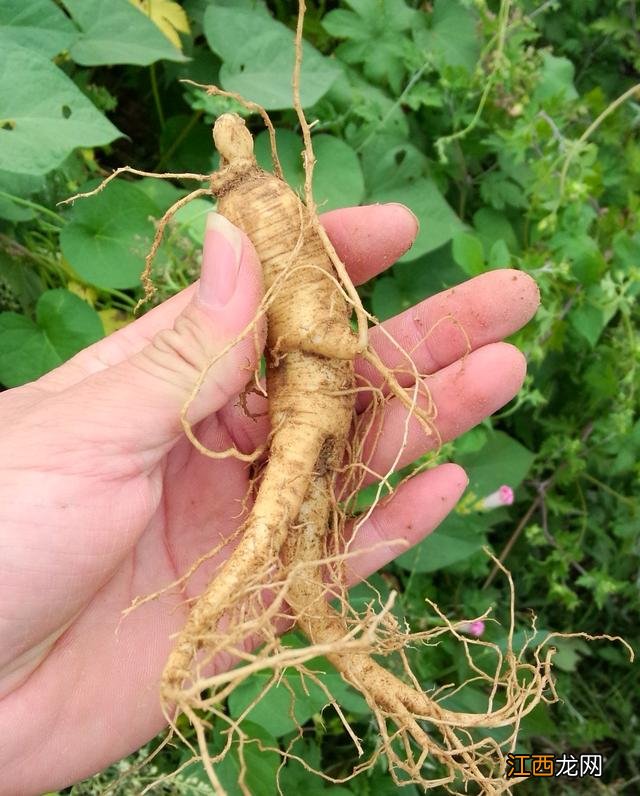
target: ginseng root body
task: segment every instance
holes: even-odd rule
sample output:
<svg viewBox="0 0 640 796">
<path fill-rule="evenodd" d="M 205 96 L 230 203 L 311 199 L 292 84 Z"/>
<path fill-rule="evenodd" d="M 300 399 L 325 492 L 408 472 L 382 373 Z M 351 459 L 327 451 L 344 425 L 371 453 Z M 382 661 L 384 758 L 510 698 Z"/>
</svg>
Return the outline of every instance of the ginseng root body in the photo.
<svg viewBox="0 0 640 796">
<path fill-rule="evenodd" d="M 355 400 L 353 362 L 357 348 L 357 338 L 350 328 L 348 306 L 337 282 L 332 263 L 302 201 L 283 180 L 259 168 L 253 155 L 253 140 L 240 117 L 227 113 L 216 122 L 214 139 L 221 156 L 221 168 L 212 178 L 212 191 L 218 196 L 218 211 L 246 233 L 256 249 L 262 265 L 267 300 L 267 388 L 272 435 L 270 439 L 268 464 L 262 477 L 251 514 L 244 525 L 241 540 L 234 553 L 197 602 L 169 660 L 163 679 L 163 696 L 175 700 L 182 682 L 188 678 L 196 652 L 250 576 L 263 568 L 278 555 L 292 526 L 301 527 L 296 522 L 307 493 L 312 493 L 312 507 L 306 511 L 306 522 L 320 528 L 327 522 L 331 473 L 342 463 Z"/>
<path fill-rule="evenodd" d="M 514 783 L 506 777 L 502 745 L 512 743 L 521 720 L 551 690 L 550 653 L 542 660 L 534 650 L 535 664 L 529 664 L 509 646 L 505 655 L 499 649 L 496 675 L 488 675 L 474 665 L 475 679 L 484 680 L 488 691 L 487 713 L 455 713 L 421 690 L 403 651 L 411 634 L 401 631 L 388 614 L 363 620 L 348 608 L 335 564 L 339 557 L 344 518 L 336 494 L 337 477 L 345 471 L 345 459 L 355 457 L 353 442 L 348 441 L 355 407 L 354 361 L 358 353 L 378 367 L 391 394 L 429 431 L 431 417 L 419 408 L 366 343 L 366 323 L 361 323 L 362 308 L 356 309 L 359 325 L 358 335 L 351 330 L 350 317 L 354 293 L 314 215 L 283 180 L 259 168 L 253 154 L 253 141 L 240 116 L 225 113 L 215 124 L 214 139 L 221 157 L 221 167 L 211 178 L 211 193 L 218 198 L 218 211 L 249 236 L 263 267 L 267 329 L 266 377 L 271 427 L 267 463 L 256 476 L 257 491 L 251 511 L 241 527 L 239 544 L 195 604 L 167 662 L 161 684 L 163 702 L 187 714 L 197 733 L 201 758 L 217 795 L 225 793 L 215 773 L 209 753 L 200 710 L 226 720 L 219 705 L 250 672 L 273 669 L 272 686 L 286 667 L 299 667 L 314 654 L 296 660 L 277 642 L 274 622 L 288 612 L 313 645 L 319 645 L 341 675 L 364 695 L 376 719 L 391 774 L 399 785 L 414 782 L 426 788 L 452 784 L 481 783 L 485 795 L 507 792 Z M 398 651 L 402 680 L 371 657 L 372 652 L 384 657 Z M 485 733 L 474 739 L 474 728 L 512 727 L 509 738 L 501 744 Z M 428 756 L 440 762 L 443 775 L 425 777 L 422 769 Z M 217 660 L 226 668 L 240 661 L 242 668 L 211 675 Z M 227 752 L 234 732 L 242 735 L 239 722 L 229 720 Z M 343 611 L 336 610 L 328 599 L 328 590 L 341 601 Z M 331 545 L 326 544 L 329 530 L 336 532 Z M 461 639 L 471 665 L 467 642 Z"/>
</svg>

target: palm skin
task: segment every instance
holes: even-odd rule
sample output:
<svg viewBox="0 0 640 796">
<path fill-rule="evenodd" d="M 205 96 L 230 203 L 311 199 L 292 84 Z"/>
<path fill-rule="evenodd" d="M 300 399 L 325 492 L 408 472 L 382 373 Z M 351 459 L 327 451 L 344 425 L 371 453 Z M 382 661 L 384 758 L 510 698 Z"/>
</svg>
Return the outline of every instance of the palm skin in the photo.
<svg viewBox="0 0 640 796">
<path fill-rule="evenodd" d="M 181 591 L 172 590 L 121 618 L 133 599 L 162 589 L 186 571 L 191 564 L 237 528 L 248 483 L 248 466 L 237 459 L 212 460 L 199 454 L 182 434 L 178 414 L 206 360 L 248 325 L 261 295 L 259 267 L 251 245 L 243 238 L 238 287 L 224 306 L 201 302 L 195 285 L 124 329 L 88 349 L 38 381 L 0 395 L 0 415 L 5 430 L 0 441 L 0 760 L 4 761 L 0 794 L 26 796 L 65 786 L 100 769 L 146 742 L 164 725 L 158 697 L 159 678 L 175 633 L 184 625 L 188 599 L 199 593 L 229 549 L 204 564 Z M 537 289 L 525 274 L 508 270 L 492 272 L 426 301 L 385 325 L 413 357 L 420 372 L 430 374 L 428 383 L 438 409 L 438 430 L 444 440 L 457 436 L 509 401 L 521 386 L 525 368 L 522 354 L 500 340 L 527 322 L 538 305 Z M 406 549 L 397 539 L 414 544 L 434 529 L 455 504 L 467 483 L 462 469 L 447 463 L 407 482 L 393 500 L 379 506 L 357 537 L 355 547 L 364 550 L 376 541 L 375 549 L 354 559 L 349 577 L 354 581 L 369 574 Z M 417 231 L 414 218 L 400 205 L 388 205 L 333 211 L 321 219 L 356 284 L 384 270 L 409 247 Z M 235 402 L 256 361 L 252 338 L 240 344 L 214 367 L 191 411 L 199 439 L 210 448 L 251 450 L 267 436 L 266 418 L 247 419 Z M 391 400 L 373 468 L 383 473 L 395 456 L 402 437 L 404 410 Z M 401 462 L 409 462 L 433 445 L 414 425 Z M 388 364 L 400 364 L 396 350 L 373 331 L 372 339 Z M 472 352 L 465 357 L 466 342 L 454 323 L 442 323 L 424 340 L 432 324 L 451 313 L 470 337 Z M 205 241 L 202 282 L 213 279 L 217 255 Z M 260 399 L 252 397 L 252 408 L 261 410 Z"/>
</svg>

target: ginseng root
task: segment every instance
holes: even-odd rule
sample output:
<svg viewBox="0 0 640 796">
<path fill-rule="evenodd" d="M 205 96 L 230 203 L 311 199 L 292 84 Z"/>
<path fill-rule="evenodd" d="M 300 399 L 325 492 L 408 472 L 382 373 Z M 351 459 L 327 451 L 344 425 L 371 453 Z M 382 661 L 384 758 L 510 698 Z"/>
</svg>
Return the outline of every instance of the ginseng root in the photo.
<svg viewBox="0 0 640 796">
<path fill-rule="evenodd" d="M 206 676 L 204 667 L 221 654 L 242 660 L 248 634 L 269 646 L 265 623 L 285 613 L 287 603 L 298 626 L 315 646 L 329 651 L 328 658 L 347 681 L 361 691 L 378 720 L 386 752 L 392 760 L 392 772 L 399 768 L 425 787 L 452 782 L 455 776 L 485 783 L 486 793 L 498 793 L 507 787 L 492 738 L 471 742 L 469 728 L 513 725 L 537 703 L 548 682 L 548 661 L 537 668 L 512 660 L 505 705 L 484 715 L 459 714 L 446 710 L 420 690 L 385 670 L 368 653 L 401 649 L 390 630 L 354 649 L 346 641 L 353 638 L 353 619 L 328 604 L 327 593 L 328 535 L 342 516 L 335 497 L 337 474 L 343 466 L 355 406 L 354 359 L 358 354 L 375 359 L 350 326 L 350 306 L 314 218 L 293 190 L 279 177 L 261 170 L 254 159 L 252 138 L 240 116 L 225 113 L 215 123 L 214 140 L 221 157 L 221 168 L 211 177 L 211 190 L 218 198 L 218 211 L 248 235 L 262 263 L 267 297 L 266 378 L 271 428 L 268 462 L 261 475 L 253 508 L 244 524 L 239 545 L 194 606 L 164 670 L 161 689 L 164 702 L 187 714 L 203 731 L 197 709 L 210 709 L 228 694 L 237 680 Z M 419 418 L 428 432 L 431 420 L 386 372 L 389 387 Z M 428 781 L 419 773 L 428 754 L 436 757 L 450 773 L 442 779 Z M 265 601 L 264 590 L 278 582 L 280 594 Z M 530 670 L 529 684 L 518 685 L 519 669 Z M 211 765 L 206 765 L 217 791 L 222 792 Z M 406 753 L 402 760 L 394 750 L 398 738 Z M 202 696 L 211 687 L 214 694 Z"/>
</svg>

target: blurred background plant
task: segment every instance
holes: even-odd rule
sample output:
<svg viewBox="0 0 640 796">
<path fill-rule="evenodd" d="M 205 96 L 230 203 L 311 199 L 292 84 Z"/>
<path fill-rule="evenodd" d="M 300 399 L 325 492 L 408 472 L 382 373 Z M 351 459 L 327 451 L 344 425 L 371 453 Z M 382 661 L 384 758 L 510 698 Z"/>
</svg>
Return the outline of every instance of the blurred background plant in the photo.
<svg viewBox="0 0 640 796">
<path fill-rule="evenodd" d="M 516 267 L 534 276 L 542 292 L 542 307 L 533 321 L 512 339 L 526 354 L 530 369 L 524 388 L 511 405 L 439 452 L 466 467 L 471 483 L 458 508 L 433 535 L 372 580 L 383 596 L 392 588 L 399 592 L 398 608 L 416 630 L 438 622 L 424 603 L 431 598 L 451 620 L 479 616 L 491 605 L 499 621 L 469 625 L 468 633 L 504 644 L 508 592 L 481 548 L 487 544 L 513 572 L 518 598 L 518 631 L 524 640 L 533 610 L 540 629 L 620 634 L 634 645 L 638 638 L 639 539 L 638 296 L 640 289 L 640 103 L 640 38 L 635 0 L 434 0 L 308 0 L 302 94 L 318 159 L 314 192 L 323 209 L 387 200 L 407 203 L 423 222 L 416 244 L 396 265 L 361 289 L 368 308 L 382 320 L 445 288 L 492 268 Z M 0 40 L 6 65 L 0 74 L 0 381 L 7 389 L 37 377 L 97 339 L 130 322 L 139 293 L 138 276 L 158 218 L 187 187 L 181 182 L 121 179 L 91 200 L 60 208 L 57 203 L 124 164 L 150 171 L 209 173 L 217 165 L 209 128 L 223 110 L 244 110 L 179 79 L 218 84 L 263 104 L 275 120 L 285 175 L 294 186 L 302 185 L 301 138 L 291 103 L 292 34 L 298 5 L 292 0 L 4 0 L 0 7 Z M 532 779 L 519 789 L 539 793 L 635 793 L 640 787 L 637 677 L 621 647 L 572 639 L 557 642 L 556 671 L 562 703 L 537 709 L 522 723 L 520 750 L 539 753 L 601 753 L 605 760 L 602 780 Z M 323 693 L 292 681 L 269 692 L 245 722 L 248 734 L 294 752 L 338 780 L 358 762 L 339 721 L 324 705 Z M 176 215 L 155 268 L 159 302 L 196 279 L 204 218 L 212 203 L 199 199 Z M 281 773 L 282 792 L 383 794 L 397 791 L 381 764 L 347 785 L 327 785 L 291 761 Z M 425 688 L 469 677 L 458 642 L 444 636 L 437 646 L 411 651 L 412 663 Z M 133 793 L 183 763 L 182 751 L 167 747 L 151 766 L 114 783 L 133 758 L 66 792 L 89 795 L 111 785 L 116 793 Z M 326 680 L 370 751 L 377 734 L 363 705 L 324 664 Z M 278 757 L 252 747 L 249 789 L 256 796 L 275 795 Z M 205 793 L 203 774 L 193 765 L 151 793 Z M 229 700 L 228 711 L 238 716 L 261 686 L 258 677 Z M 269 166 L 268 143 L 258 118 L 249 117 L 261 163 Z M 230 794 L 236 794 L 237 759 L 230 756 L 218 772 Z M 472 710 L 484 695 L 470 686 L 447 703 Z M 289 702 L 296 695 L 295 718 L 305 731 L 298 740 Z"/>
</svg>

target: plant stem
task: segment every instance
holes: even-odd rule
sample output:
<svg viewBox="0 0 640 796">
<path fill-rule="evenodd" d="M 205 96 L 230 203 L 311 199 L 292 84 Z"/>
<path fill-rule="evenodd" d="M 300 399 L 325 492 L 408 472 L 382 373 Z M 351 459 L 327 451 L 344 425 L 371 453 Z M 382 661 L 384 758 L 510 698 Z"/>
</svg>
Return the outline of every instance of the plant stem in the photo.
<svg viewBox="0 0 640 796">
<path fill-rule="evenodd" d="M 165 125 L 165 121 L 161 101 L 158 87 L 155 63 L 150 64 L 150 80 L 153 97 L 159 123 L 161 129 L 164 129 Z"/>
<path fill-rule="evenodd" d="M 155 166 L 153 171 L 159 171 L 164 167 L 166 163 L 176 150 L 182 143 L 202 116 L 204 111 L 200 109 L 195 111 L 187 123 L 173 141 L 168 149 L 162 155 Z"/>
<path fill-rule="evenodd" d="M 581 473 L 581 477 L 587 480 L 597 486 L 601 489 L 619 500 L 632 506 L 635 506 L 635 501 L 631 498 L 623 495 L 618 492 L 605 483 L 585 472 Z"/>
<path fill-rule="evenodd" d="M 480 119 L 486 103 L 495 81 L 500 68 L 505 46 L 511 0 L 502 0 L 498 15 L 497 46 L 494 55 L 494 65 L 489 74 L 485 79 L 485 86 L 473 118 L 466 127 L 451 134 L 437 139 L 435 143 L 435 147 L 442 161 L 446 160 L 444 149 L 446 144 L 463 139 L 476 127 Z"/>
<path fill-rule="evenodd" d="M 35 202 L 12 195 L 3 191 L 0 191 L 0 197 L 8 199 L 19 205 L 31 208 L 51 217 L 60 223 L 64 223 L 63 217 L 46 207 Z"/>
<path fill-rule="evenodd" d="M 112 297 L 117 298 L 126 305 L 129 310 L 136 305 L 137 301 L 125 293 L 116 289 L 108 288 L 99 288 L 100 291 L 105 293 Z"/>
<path fill-rule="evenodd" d="M 589 126 L 571 148 L 564 162 L 560 177 L 560 186 L 559 193 L 561 201 L 569 167 L 573 159 L 582 146 L 603 121 L 621 105 L 633 96 L 640 93 L 640 83 L 633 86 L 621 95 L 608 106 Z"/>
</svg>

